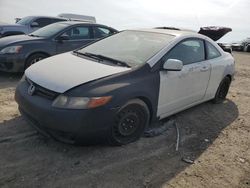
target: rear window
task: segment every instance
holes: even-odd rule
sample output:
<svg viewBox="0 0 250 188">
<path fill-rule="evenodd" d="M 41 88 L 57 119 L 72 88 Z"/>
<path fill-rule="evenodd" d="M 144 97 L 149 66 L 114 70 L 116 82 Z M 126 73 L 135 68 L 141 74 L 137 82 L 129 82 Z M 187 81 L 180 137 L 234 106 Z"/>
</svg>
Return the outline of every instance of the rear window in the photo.
<svg viewBox="0 0 250 188">
<path fill-rule="evenodd" d="M 213 46 L 210 42 L 206 41 L 206 47 L 207 55 L 207 59 L 213 59 L 221 56 L 221 54 L 217 49 L 217 48 Z"/>
</svg>

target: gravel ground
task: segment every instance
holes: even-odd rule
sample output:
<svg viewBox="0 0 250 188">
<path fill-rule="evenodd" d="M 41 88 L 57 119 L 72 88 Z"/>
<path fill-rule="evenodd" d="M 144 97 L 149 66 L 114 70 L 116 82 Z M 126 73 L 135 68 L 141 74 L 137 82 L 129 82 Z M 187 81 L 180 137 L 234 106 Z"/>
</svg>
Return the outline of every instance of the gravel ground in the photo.
<svg viewBox="0 0 250 188">
<path fill-rule="evenodd" d="M 63 144 L 37 134 L 23 119 L 18 112 L 17 105 L 13 99 L 15 87 L 22 75 L 0 73 L 0 187 L 105 187 L 109 188 L 116 187 L 195 187 L 235 187 L 246 188 L 250 187 L 250 89 L 250 54 L 244 53 L 235 53 L 237 73 L 229 93 L 228 98 L 224 103 L 215 105 L 208 102 L 179 113 L 175 118 L 180 131 L 180 140 L 179 151 L 175 152 L 176 132 L 174 126 L 170 126 L 164 134 L 151 138 L 143 138 L 136 142 L 122 147 L 96 146 L 81 147 Z M 185 162 L 182 159 L 189 159 L 193 164 Z"/>
</svg>

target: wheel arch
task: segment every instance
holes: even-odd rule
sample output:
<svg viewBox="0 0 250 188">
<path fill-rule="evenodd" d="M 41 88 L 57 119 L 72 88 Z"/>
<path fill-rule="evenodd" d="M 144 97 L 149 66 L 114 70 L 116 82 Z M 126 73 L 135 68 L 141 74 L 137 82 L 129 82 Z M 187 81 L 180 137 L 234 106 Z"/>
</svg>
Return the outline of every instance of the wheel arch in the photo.
<svg viewBox="0 0 250 188">
<path fill-rule="evenodd" d="M 145 96 L 136 96 L 131 98 L 128 100 L 137 99 L 138 99 L 142 101 L 147 105 L 149 112 L 150 117 L 149 118 L 149 125 L 152 121 L 154 112 L 152 104 L 149 98 Z"/>
<path fill-rule="evenodd" d="M 24 71 L 26 67 L 29 59 L 31 56 L 38 54 L 42 54 L 48 57 L 52 56 L 49 54 L 49 53 L 41 51 L 37 51 L 33 52 L 27 55 L 25 59 Z"/>
<path fill-rule="evenodd" d="M 47 56 L 47 57 L 51 56 L 48 52 L 40 51 L 34 51 L 36 52 L 31 52 L 31 53 L 27 55 L 25 62 L 27 62 L 27 59 L 36 54 L 42 54 Z"/>
<path fill-rule="evenodd" d="M 232 75 L 228 74 L 224 77 L 228 77 L 230 80 L 231 82 L 232 80 Z"/>
</svg>

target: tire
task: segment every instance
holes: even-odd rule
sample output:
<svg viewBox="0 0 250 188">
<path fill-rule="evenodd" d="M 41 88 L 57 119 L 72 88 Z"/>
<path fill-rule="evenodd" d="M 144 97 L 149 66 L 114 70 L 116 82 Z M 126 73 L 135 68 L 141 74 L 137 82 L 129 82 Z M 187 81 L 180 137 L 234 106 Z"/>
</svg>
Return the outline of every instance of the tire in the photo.
<svg viewBox="0 0 250 188">
<path fill-rule="evenodd" d="M 37 62 L 48 57 L 47 55 L 40 53 L 36 53 L 38 54 L 34 54 L 27 58 L 24 69 L 26 70 L 28 67 Z"/>
<path fill-rule="evenodd" d="M 211 101 L 216 104 L 221 103 L 226 99 L 227 93 L 228 93 L 231 82 L 231 79 L 229 77 L 225 77 L 221 82 L 218 88 L 215 96 L 213 100 Z"/>
<path fill-rule="evenodd" d="M 110 144 L 113 145 L 124 145 L 135 141 L 139 139 L 142 135 L 149 122 L 150 117 L 150 113 L 148 108 L 146 104 L 141 100 L 139 99 L 134 99 L 129 101 L 123 106 L 122 106 L 116 115 L 115 122 L 114 126 L 111 129 L 111 134 L 108 139 Z"/>
</svg>

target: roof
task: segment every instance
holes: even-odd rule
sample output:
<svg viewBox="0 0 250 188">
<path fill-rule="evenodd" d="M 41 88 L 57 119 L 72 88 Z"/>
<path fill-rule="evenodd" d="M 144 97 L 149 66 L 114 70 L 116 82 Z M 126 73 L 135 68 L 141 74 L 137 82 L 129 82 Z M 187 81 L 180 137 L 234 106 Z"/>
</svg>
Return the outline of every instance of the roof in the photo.
<svg viewBox="0 0 250 188">
<path fill-rule="evenodd" d="M 65 13 L 61 13 L 63 14 L 59 14 L 58 17 L 67 18 L 68 20 L 77 21 L 83 21 L 87 22 L 96 23 L 96 18 L 92 16 L 82 15 L 77 14 Z"/>
<path fill-rule="evenodd" d="M 138 31 L 152 32 L 156 33 L 165 34 L 172 35 L 178 37 L 176 36 L 184 35 L 197 34 L 197 32 L 190 30 L 181 30 L 165 29 L 138 29 Z"/>
<path fill-rule="evenodd" d="M 79 24 L 94 25 L 102 25 L 100 24 L 92 23 L 88 22 L 78 21 L 63 21 L 59 22 L 55 22 L 59 24 L 76 25 Z"/>
<path fill-rule="evenodd" d="M 39 18 L 49 18 L 62 19 L 67 20 L 67 18 L 60 17 L 56 16 L 51 16 L 37 15 L 34 15 L 30 16 L 26 16 L 26 17 Z M 21 17 L 24 18 L 25 18 L 25 17 Z"/>
</svg>

